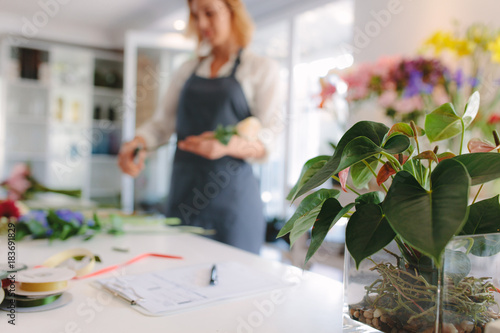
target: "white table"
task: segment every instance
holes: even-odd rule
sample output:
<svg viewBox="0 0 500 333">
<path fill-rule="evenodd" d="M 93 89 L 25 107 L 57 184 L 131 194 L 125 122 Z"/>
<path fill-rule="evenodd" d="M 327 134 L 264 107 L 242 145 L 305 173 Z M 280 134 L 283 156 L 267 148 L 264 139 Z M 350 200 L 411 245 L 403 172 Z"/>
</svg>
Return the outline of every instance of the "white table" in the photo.
<svg viewBox="0 0 500 333">
<path fill-rule="evenodd" d="M 183 260 L 147 258 L 119 270 L 119 274 L 136 274 L 200 263 L 211 263 L 221 261 L 236 261 L 258 270 L 288 280 L 298 281 L 296 286 L 284 289 L 279 299 L 271 291 L 249 297 L 221 302 L 208 306 L 164 317 L 150 317 L 140 314 L 123 301 L 93 287 L 88 284 L 93 279 L 109 277 L 112 273 L 85 280 L 72 281 L 70 291 L 74 300 L 66 306 L 46 312 L 30 313 L 16 313 L 16 326 L 9 325 L 6 313 L 0 310 L 0 332 L 68 333 L 95 332 L 141 332 L 212 333 L 297 332 L 341 332 L 342 284 L 337 281 L 276 262 L 270 261 L 257 256 L 199 236 L 188 234 L 166 235 L 155 235 L 131 235 L 119 236 L 99 235 L 89 241 L 73 239 L 64 242 L 55 241 L 51 244 L 44 240 L 17 242 L 17 262 L 33 266 L 39 264 L 52 255 L 66 249 L 85 247 L 101 257 L 102 263 L 96 265 L 96 269 L 122 263 L 142 253 L 149 252 L 169 254 L 183 256 Z M 5 236 L 0 238 L 0 262 L 6 262 L 7 258 Z M 130 248 L 129 252 L 125 253 L 113 251 L 112 247 Z"/>
</svg>

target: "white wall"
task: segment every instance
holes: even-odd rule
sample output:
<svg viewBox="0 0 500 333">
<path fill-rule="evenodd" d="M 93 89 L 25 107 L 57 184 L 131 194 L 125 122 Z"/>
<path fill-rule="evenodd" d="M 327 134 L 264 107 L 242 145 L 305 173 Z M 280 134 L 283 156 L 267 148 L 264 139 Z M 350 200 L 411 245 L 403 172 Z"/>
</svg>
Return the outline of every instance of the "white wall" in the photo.
<svg viewBox="0 0 500 333">
<path fill-rule="evenodd" d="M 355 0 L 355 16 L 353 41 L 351 45 L 355 47 L 354 52 L 354 58 L 356 62 L 373 61 L 383 55 L 393 55 L 397 54 L 406 55 L 416 54 L 417 48 L 437 29 L 452 30 L 454 19 L 464 28 L 472 23 L 479 22 L 490 24 L 494 28 L 499 28 L 498 16 L 500 11 L 500 2 L 496 0 Z"/>
</svg>

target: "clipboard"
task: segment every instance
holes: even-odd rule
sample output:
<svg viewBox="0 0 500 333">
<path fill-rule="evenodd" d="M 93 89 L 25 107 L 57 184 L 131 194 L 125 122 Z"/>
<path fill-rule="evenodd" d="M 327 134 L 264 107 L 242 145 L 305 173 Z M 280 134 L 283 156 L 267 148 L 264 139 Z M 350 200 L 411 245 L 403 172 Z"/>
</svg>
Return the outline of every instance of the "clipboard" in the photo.
<svg viewBox="0 0 500 333">
<path fill-rule="evenodd" d="M 186 266 L 142 274 L 99 279 L 93 282 L 93 286 L 107 291 L 118 297 L 142 314 L 150 316 L 163 316 L 177 313 L 227 300 L 250 296 L 263 292 L 286 288 L 290 284 L 276 277 L 261 272 L 236 262 L 223 262 L 217 264 L 218 283 L 216 285 L 210 284 L 211 274 L 213 263 Z"/>
</svg>

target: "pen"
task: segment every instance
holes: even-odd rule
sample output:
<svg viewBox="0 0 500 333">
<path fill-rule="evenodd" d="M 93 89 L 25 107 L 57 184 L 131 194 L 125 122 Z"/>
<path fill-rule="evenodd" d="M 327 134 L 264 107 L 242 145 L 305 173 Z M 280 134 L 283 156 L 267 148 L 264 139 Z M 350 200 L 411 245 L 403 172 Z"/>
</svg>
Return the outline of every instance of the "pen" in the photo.
<svg viewBox="0 0 500 333">
<path fill-rule="evenodd" d="M 212 285 L 217 285 L 218 281 L 217 270 L 216 265 L 214 264 L 211 269 L 211 274 L 209 284 Z"/>
<path fill-rule="evenodd" d="M 102 284 L 102 287 L 116 297 L 119 297 L 130 303 L 130 305 L 137 305 L 137 304 L 136 300 L 132 299 L 129 298 L 121 293 L 120 293 L 115 290 L 114 290 L 106 285 Z"/>
</svg>

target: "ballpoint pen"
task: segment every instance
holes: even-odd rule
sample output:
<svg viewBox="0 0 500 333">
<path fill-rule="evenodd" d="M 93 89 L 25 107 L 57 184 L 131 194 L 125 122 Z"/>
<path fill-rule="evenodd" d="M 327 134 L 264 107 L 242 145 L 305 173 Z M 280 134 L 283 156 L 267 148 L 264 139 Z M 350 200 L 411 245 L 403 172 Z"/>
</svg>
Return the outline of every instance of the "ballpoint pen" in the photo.
<svg viewBox="0 0 500 333">
<path fill-rule="evenodd" d="M 212 285 L 217 285 L 218 282 L 217 269 L 216 265 L 214 264 L 211 269 L 211 272 L 209 284 Z"/>
</svg>

